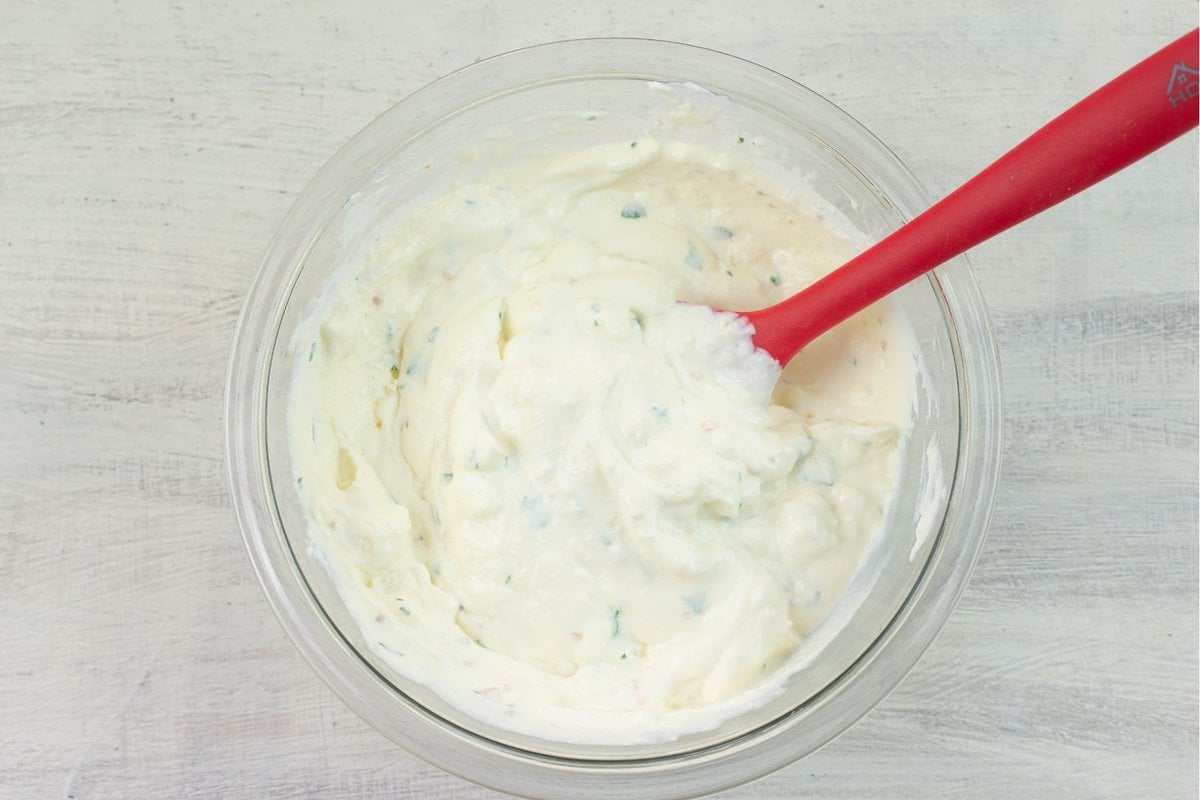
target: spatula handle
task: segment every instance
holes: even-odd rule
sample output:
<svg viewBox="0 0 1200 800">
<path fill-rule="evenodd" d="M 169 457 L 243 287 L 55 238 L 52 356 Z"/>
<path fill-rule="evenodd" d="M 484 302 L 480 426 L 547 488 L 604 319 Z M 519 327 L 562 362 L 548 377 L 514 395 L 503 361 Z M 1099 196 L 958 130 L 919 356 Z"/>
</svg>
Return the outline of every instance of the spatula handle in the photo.
<svg viewBox="0 0 1200 800">
<path fill-rule="evenodd" d="M 1197 66 L 1200 37 L 1195 29 L 1111 81 L 1041 128 L 957 190 L 847 264 L 777 306 L 747 315 L 755 326 L 754 342 L 783 363 L 815 337 L 906 283 L 989 238 L 1095 184 L 1197 126 L 1200 108 Z"/>
</svg>

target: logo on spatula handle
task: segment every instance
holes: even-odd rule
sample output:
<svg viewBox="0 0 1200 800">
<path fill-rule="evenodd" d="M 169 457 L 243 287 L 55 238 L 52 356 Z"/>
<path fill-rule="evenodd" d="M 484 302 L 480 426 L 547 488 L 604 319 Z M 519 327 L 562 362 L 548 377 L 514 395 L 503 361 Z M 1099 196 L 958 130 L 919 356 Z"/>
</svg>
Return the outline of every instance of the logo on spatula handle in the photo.
<svg viewBox="0 0 1200 800">
<path fill-rule="evenodd" d="M 1174 66 L 1167 90 L 1167 96 L 1172 105 L 1176 108 L 1190 100 L 1195 99 L 1200 92 L 1200 71 L 1188 66 L 1182 61 Z"/>
</svg>

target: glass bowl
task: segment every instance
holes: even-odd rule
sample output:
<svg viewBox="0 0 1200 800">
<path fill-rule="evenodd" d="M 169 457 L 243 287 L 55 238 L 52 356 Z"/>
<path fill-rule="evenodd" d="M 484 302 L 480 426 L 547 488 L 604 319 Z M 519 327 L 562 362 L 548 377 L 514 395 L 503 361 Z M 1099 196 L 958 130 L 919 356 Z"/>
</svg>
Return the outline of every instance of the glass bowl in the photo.
<svg viewBox="0 0 1200 800">
<path fill-rule="evenodd" d="M 271 243 L 246 302 L 235 336 L 226 395 L 226 447 L 232 498 L 253 567 L 275 614 L 310 665 L 356 713 L 408 751 L 450 772 L 498 790 L 533 798 L 684 798 L 730 788 L 782 767 L 831 740 L 878 703 L 910 670 L 944 623 L 967 581 L 983 540 L 998 477 L 1000 436 L 999 374 L 987 313 L 965 258 L 957 259 L 891 296 L 909 320 L 923 365 L 917 388 L 916 416 L 889 525 L 876 539 L 840 602 L 804 644 L 812 656 L 774 699 L 715 728 L 656 745 L 588 746 L 545 741 L 487 726 L 463 714 L 428 689 L 392 671 L 366 645 L 308 539 L 305 513 L 292 476 L 286 432 L 286 407 L 293 369 L 292 332 L 341 264 L 361 253 L 392 211 L 435 187 L 463 147 L 496 128 L 549 111 L 601 112 L 617 126 L 650 113 L 647 87 L 665 83 L 701 88 L 722 99 L 724 121 L 771 145 L 770 157 L 800 167 L 809 186 L 867 236 L 878 239 L 927 207 L 927 195 L 895 155 L 850 117 L 814 92 L 758 65 L 710 50 L 657 40 L 599 39 L 551 43 L 487 59 L 441 79 L 393 106 L 345 145 L 304 189 Z"/>
</svg>

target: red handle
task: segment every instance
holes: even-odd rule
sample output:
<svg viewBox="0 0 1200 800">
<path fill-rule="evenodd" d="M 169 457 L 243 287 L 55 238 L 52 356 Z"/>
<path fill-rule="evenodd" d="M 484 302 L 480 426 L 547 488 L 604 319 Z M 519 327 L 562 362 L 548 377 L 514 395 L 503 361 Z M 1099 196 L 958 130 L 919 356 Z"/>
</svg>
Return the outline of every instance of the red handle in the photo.
<svg viewBox="0 0 1200 800">
<path fill-rule="evenodd" d="M 782 363 L 819 335 L 908 282 L 987 239 L 1093 185 L 1197 126 L 1200 117 L 1197 76 L 1198 28 L 1128 70 L 1044 126 L 950 195 L 851 261 L 795 295 L 771 307 L 745 314 L 755 327 L 754 343 Z"/>
</svg>

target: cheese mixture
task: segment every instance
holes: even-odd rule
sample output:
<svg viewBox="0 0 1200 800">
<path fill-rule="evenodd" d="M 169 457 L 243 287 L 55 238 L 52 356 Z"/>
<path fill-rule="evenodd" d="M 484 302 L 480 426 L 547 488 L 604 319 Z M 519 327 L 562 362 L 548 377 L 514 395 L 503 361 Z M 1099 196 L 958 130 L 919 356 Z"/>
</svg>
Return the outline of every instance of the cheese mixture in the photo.
<svg viewBox="0 0 1200 800">
<path fill-rule="evenodd" d="M 903 322 L 887 303 L 874 306 L 807 348 L 784 369 L 750 343 L 750 328 L 739 316 L 710 310 L 760 308 L 793 293 L 851 257 L 858 249 L 852 236 L 727 156 L 688 144 L 647 139 L 509 160 L 407 211 L 299 329 L 289 419 L 290 452 L 315 543 L 368 642 L 391 668 L 486 724 L 555 741 L 620 745 L 660 741 L 716 726 L 783 688 L 790 655 L 837 601 L 886 514 L 912 409 L 914 360 Z"/>
</svg>

